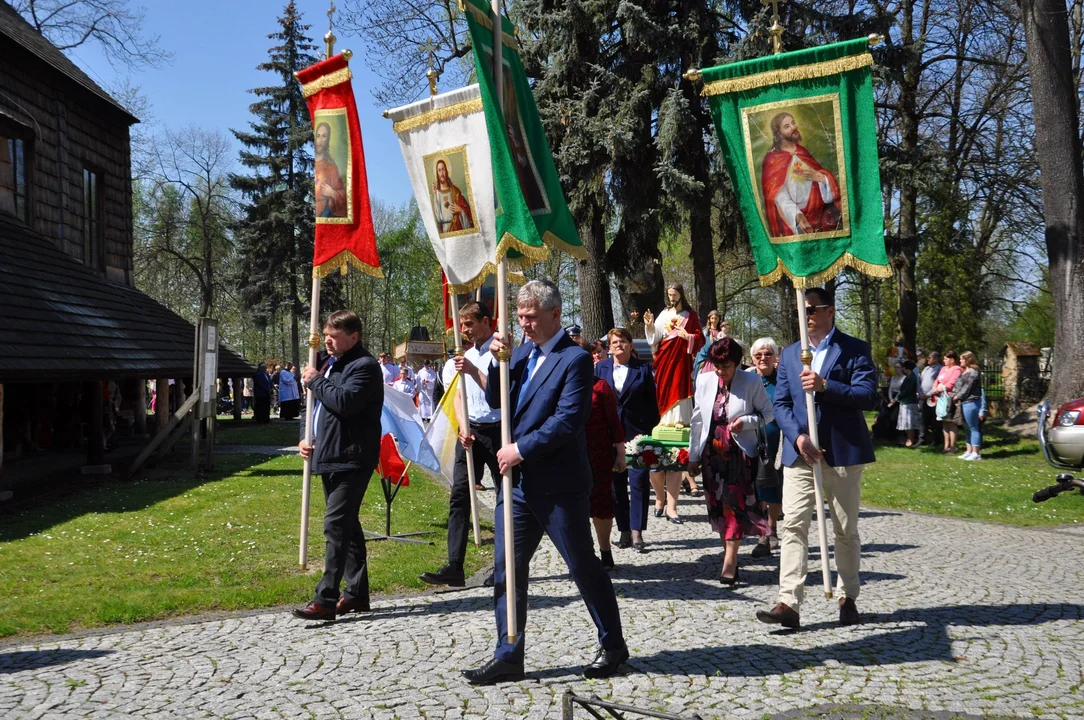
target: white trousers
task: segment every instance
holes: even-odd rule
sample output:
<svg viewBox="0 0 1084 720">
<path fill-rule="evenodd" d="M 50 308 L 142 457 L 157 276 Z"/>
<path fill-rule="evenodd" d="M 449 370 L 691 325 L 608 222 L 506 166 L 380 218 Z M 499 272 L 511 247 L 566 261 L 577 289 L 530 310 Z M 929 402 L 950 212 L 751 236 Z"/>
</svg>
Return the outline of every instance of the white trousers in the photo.
<svg viewBox="0 0 1084 720">
<path fill-rule="evenodd" d="M 794 467 L 785 467 L 782 504 L 783 519 L 780 524 L 780 587 L 779 600 L 797 611 L 803 601 L 807 568 L 810 523 L 815 508 L 814 477 L 812 468 L 800 458 Z M 861 545 L 858 531 L 861 479 L 864 465 L 833 468 L 822 463 L 822 478 L 825 496 L 831 507 L 831 516 L 835 538 L 834 556 L 837 573 L 836 597 L 858 599 L 860 589 L 859 574 Z M 828 556 L 828 548 L 821 548 L 822 559 Z"/>
</svg>

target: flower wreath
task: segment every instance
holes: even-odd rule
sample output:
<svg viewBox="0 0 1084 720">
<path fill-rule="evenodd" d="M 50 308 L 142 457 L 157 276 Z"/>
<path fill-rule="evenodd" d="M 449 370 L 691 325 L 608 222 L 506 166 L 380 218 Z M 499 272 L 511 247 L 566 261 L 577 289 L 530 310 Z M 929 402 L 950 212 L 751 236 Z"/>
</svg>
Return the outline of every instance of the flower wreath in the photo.
<svg viewBox="0 0 1084 720">
<path fill-rule="evenodd" d="M 649 435 L 638 435 L 626 443 L 626 453 L 628 464 L 631 468 L 654 470 L 683 470 L 687 466 L 689 457 L 688 448 L 669 448 L 661 444 Z"/>
</svg>

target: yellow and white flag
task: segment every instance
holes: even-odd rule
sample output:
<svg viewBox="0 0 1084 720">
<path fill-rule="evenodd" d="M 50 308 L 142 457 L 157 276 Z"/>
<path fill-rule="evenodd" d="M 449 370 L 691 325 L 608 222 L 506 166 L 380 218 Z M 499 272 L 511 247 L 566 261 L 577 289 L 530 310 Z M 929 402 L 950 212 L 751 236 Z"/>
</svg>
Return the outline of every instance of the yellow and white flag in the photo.
<svg viewBox="0 0 1084 720">
<path fill-rule="evenodd" d="M 453 482 L 453 470 L 459 426 L 455 413 L 454 405 L 458 390 L 460 379 L 459 374 L 455 374 L 451 382 L 446 389 L 439 405 L 436 410 L 430 423 L 425 432 L 424 439 L 432 449 L 440 465 L 440 471 L 449 482 Z"/>
</svg>

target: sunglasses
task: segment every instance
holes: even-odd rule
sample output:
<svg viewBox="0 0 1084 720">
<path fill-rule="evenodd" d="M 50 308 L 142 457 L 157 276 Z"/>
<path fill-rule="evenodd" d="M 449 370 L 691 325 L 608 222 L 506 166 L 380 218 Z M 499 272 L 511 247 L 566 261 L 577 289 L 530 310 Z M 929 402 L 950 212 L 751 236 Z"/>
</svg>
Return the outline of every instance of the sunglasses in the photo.
<svg viewBox="0 0 1084 720">
<path fill-rule="evenodd" d="M 815 314 L 818 310 L 828 308 L 832 306 L 823 304 L 821 305 L 806 305 L 805 307 L 807 315 Z"/>
<path fill-rule="evenodd" d="M 758 352 L 752 356 L 756 359 L 766 359 L 774 357 L 774 353 L 770 352 Z"/>
</svg>

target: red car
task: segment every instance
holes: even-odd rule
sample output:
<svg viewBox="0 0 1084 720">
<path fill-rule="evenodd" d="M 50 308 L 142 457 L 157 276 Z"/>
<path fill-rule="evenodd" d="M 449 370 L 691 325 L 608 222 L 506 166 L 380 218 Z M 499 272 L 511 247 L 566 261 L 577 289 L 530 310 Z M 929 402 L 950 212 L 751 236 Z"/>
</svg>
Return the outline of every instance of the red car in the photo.
<svg viewBox="0 0 1084 720">
<path fill-rule="evenodd" d="M 1078 469 L 1084 467 L 1084 397 L 1060 405 L 1054 416 L 1052 426 L 1047 430 L 1046 423 L 1049 412 L 1049 404 L 1044 402 L 1039 409 L 1039 425 L 1038 429 L 1040 442 L 1047 460 L 1053 466 L 1068 469 Z"/>
</svg>

